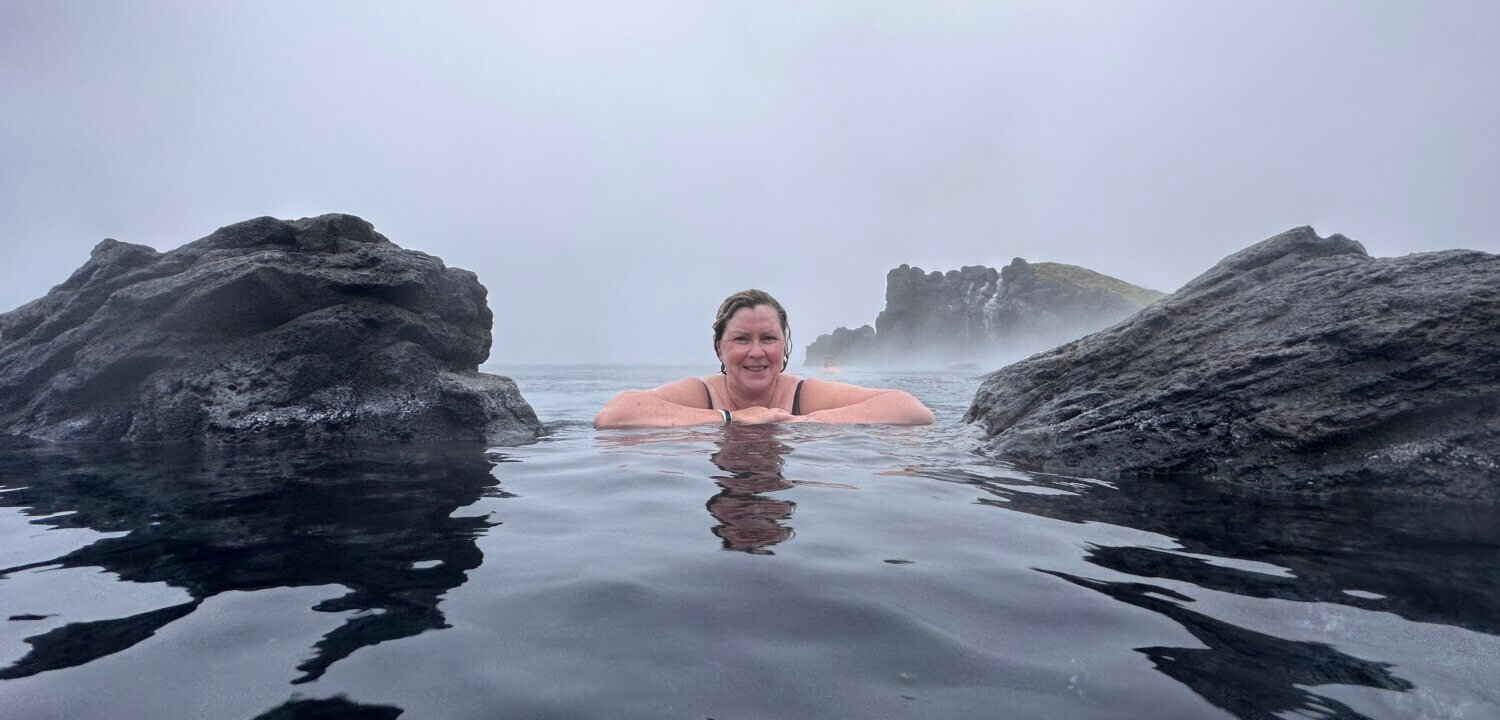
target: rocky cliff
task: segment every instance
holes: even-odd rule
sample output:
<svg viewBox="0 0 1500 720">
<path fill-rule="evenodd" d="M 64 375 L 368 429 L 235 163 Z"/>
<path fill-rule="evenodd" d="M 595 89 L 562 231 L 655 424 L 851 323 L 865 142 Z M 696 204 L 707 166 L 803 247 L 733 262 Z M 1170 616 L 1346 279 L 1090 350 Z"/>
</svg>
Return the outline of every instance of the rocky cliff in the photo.
<svg viewBox="0 0 1500 720">
<path fill-rule="evenodd" d="M 1316 491 L 1355 490 L 1500 500 L 1500 255 L 1461 250 L 1372 259 L 1358 243 L 1337 234 L 1324 239 L 1306 227 L 1294 229 L 1231 255 L 1172 295 L 1116 326 L 994 372 L 982 384 L 965 419 L 982 424 L 988 454 L 1027 467 L 1081 475 L 1193 474 L 1281 489 Z"/>
<path fill-rule="evenodd" d="M 805 364 L 820 366 L 829 358 L 840 364 L 861 365 L 899 364 L 945 366 L 957 362 L 998 362 L 1016 359 L 1113 324 L 1164 295 L 1081 267 L 1056 263 L 1030 263 L 1018 257 L 1001 270 L 980 266 L 968 266 L 956 271 L 928 273 L 905 264 L 887 274 L 886 306 L 874 324 L 852 331 L 842 327 L 815 340 L 806 351 Z"/>
<path fill-rule="evenodd" d="M 0 433 L 52 440 L 80 439 L 167 442 L 245 441 L 274 438 L 505 439 L 534 437 L 539 423 L 510 379 L 476 372 L 489 352 L 491 319 L 485 289 L 471 272 L 445 266 L 439 258 L 397 247 L 362 219 L 344 214 L 288 222 L 266 217 L 235 224 L 167 253 L 110 239 L 100 243 L 83 266 L 45 296 L 0 317 Z"/>
</svg>

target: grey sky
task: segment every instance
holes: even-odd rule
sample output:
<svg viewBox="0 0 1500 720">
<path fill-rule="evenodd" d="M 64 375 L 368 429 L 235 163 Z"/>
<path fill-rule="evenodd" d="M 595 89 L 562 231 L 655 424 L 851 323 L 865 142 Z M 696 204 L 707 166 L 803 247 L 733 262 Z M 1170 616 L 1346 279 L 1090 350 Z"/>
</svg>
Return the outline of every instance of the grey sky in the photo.
<svg viewBox="0 0 1500 720">
<path fill-rule="evenodd" d="M 904 262 L 931 270 L 1007 263 L 1012 257 L 1073 263 L 1169 292 L 1226 254 L 1297 224 L 1351 236 L 1378 256 L 1459 247 L 1500 252 L 1500 42 L 1500 2 L 1470 2 L 659 2 L 655 3 L 75 2 L 0 0 L 0 312 L 27 302 L 65 278 L 104 236 L 168 249 L 247 217 L 361 214 L 394 241 L 479 273 L 496 314 L 492 368 L 523 362 L 700 362 L 712 368 L 708 325 L 717 302 L 730 291 L 761 286 L 787 304 L 799 348 L 835 326 L 870 323 L 883 305 L 885 271 Z"/>
</svg>

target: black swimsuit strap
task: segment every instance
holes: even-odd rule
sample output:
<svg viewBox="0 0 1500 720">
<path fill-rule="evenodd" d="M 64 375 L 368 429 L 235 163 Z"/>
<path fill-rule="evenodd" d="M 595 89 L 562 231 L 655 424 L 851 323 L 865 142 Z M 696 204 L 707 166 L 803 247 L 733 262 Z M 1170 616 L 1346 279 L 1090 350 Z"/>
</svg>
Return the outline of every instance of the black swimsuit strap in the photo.
<svg viewBox="0 0 1500 720">
<path fill-rule="evenodd" d="M 800 394 L 805 379 L 800 379 L 797 384 L 794 391 L 794 395 L 791 412 L 794 415 L 800 415 Z M 710 409 L 715 409 L 711 392 L 706 382 L 700 381 L 704 386 L 709 408 Z"/>
</svg>

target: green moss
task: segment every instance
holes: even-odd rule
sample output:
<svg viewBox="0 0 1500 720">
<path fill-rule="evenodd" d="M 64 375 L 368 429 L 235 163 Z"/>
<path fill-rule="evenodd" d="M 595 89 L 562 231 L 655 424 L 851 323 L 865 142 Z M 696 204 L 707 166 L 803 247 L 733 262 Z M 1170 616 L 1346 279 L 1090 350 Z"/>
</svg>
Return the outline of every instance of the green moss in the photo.
<svg viewBox="0 0 1500 720">
<path fill-rule="evenodd" d="M 1121 295 L 1133 303 L 1144 306 L 1164 296 L 1164 293 L 1137 286 L 1116 278 L 1105 275 L 1082 267 L 1059 263 L 1039 262 L 1028 264 L 1038 277 L 1049 282 L 1086 288 L 1106 290 Z"/>
</svg>

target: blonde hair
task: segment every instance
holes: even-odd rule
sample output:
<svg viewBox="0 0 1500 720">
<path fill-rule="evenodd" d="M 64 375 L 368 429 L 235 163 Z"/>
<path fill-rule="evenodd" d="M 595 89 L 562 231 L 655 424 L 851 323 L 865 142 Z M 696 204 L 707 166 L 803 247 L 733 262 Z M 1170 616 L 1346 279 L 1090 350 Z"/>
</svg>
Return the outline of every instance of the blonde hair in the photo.
<svg viewBox="0 0 1500 720">
<path fill-rule="evenodd" d="M 734 313 L 743 308 L 752 308 L 762 305 L 770 306 L 777 313 L 785 341 L 783 351 L 783 371 L 788 367 L 792 349 L 792 344 L 786 310 L 770 294 L 758 289 L 748 289 L 731 294 L 719 306 L 713 325 L 714 334 L 713 339 L 714 353 L 718 356 L 718 346 L 723 336 L 727 324 Z M 721 361 L 721 373 L 725 371 Z"/>
</svg>

